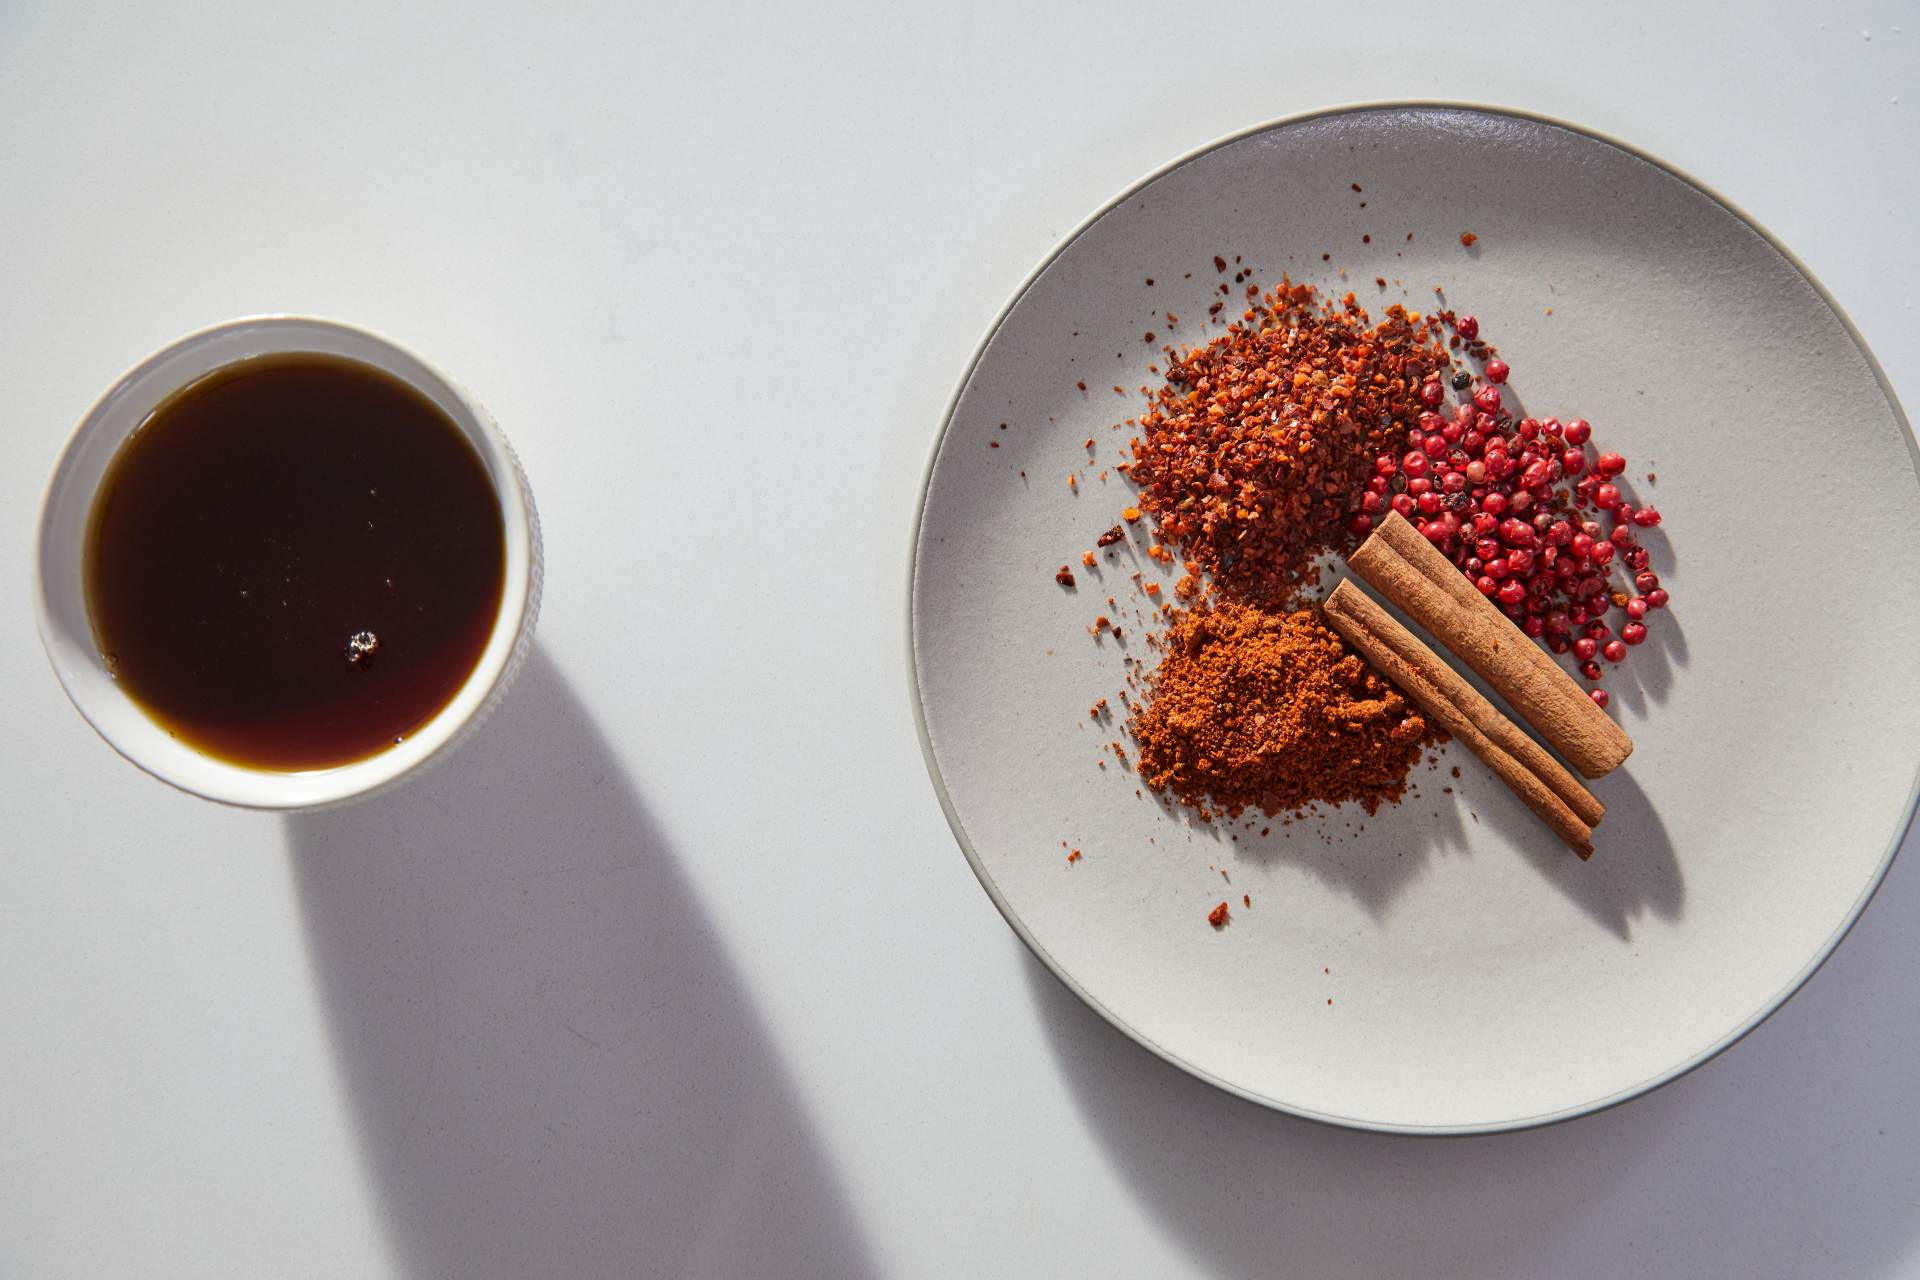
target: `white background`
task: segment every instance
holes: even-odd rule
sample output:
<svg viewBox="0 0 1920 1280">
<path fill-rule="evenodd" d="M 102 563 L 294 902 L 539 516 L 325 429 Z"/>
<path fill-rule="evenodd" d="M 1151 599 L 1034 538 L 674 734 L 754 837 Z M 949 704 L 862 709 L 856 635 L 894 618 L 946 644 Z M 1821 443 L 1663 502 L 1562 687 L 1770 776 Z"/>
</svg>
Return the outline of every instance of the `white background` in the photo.
<svg viewBox="0 0 1920 1280">
<path fill-rule="evenodd" d="M 738 6 L 276 5 L 0 5 L 0 573 L 14 594 L 0 632 L 0 1276 L 739 1275 L 1920 1276 L 1920 984 L 1914 981 L 1920 862 L 1910 846 L 1852 937 L 1798 998 L 1724 1058 L 1645 1100 L 1546 1132 L 1435 1143 L 1328 1131 L 1216 1095 L 1113 1034 L 1025 956 L 954 848 L 924 771 L 907 702 L 902 597 L 912 505 L 942 407 L 980 332 L 1031 265 L 1090 209 L 1165 159 L 1259 119 L 1363 97 L 1455 97 L 1529 106 L 1630 139 L 1717 187 L 1797 250 L 1861 326 L 1909 408 L 1918 405 L 1919 14 L 1911 4 L 1530 6 L 1526 17 L 1469 6 Z M 69 425 L 126 365 L 195 326 L 279 309 L 327 313 L 388 332 L 445 367 L 489 405 L 522 453 L 546 522 L 549 575 L 537 656 L 498 718 L 440 772 L 369 806 L 294 820 L 226 812 L 172 793 L 119 761 L 70 710 L 40 654 L 26 597 L 35 503 Z M 1804 521 L 1809 562 L 1754 588 L 1755 625 L 1779 625 L 1783 664 L 1818 646 L 1817 564 L 1871 527 L 1872 513 L 1798 509 L 1789 457 L 1756 460 L 1755 507 L 1727 518 Z"/>
</svg>

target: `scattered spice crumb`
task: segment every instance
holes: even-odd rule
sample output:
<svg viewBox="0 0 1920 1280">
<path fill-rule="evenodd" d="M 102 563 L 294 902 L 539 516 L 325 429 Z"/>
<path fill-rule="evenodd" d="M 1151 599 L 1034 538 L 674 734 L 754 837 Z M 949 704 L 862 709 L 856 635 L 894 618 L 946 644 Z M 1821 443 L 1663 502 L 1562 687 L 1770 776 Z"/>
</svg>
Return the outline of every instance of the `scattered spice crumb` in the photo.
<svg viewBox="0 0 1920 1280">
<path fill-rule="evenodd" d="M 1079 391 L 1084 392 L 1087 390 L 1087 383 L 1083 380 L 1078 380 L 1076 384 Z"/>
<path fill-rule="evenodd" d="M 1229 907 L 1227 902 L 1223 900 L 1209 912 L 1207 919 L 1209 924 L 1218 930 L 1224 927 L 1229 921 Z"/>
<path fill-rule="evenodd" d="M 1117 524 L 1097 537 L 1097 546 L 1104 548 L 1119 542 L 1125 538 L 1125 531 L 1122 525 Z"/>
<path fill-rule="evenodd" d="M 1251 904 L 1250 901 L 1250 894 L 1243 894 L 1243 907 L 1250 909 Z"/>
<path fill-rule="evenodd" d="M 1086 550 L 1082 552 L 1081 559 L 1084 567 L 1093 568 L 1096 564 L 1096 558 L 1093 550 Z"/>
<path fill-rule="evenodd" d="M 1066 861 L 1070 864 L 1076 863 L 1082 859 L 1082 851 L 1078 849 L 1072 849 L 1068 855 Z"/>
<path fill-rule="evenodd" d="M 1465 247 L 1471 247 L 1477 242 L 1478 238 L 1477 234 L 1469 231 L 1461 233 L 1460 242 Z"/>
<path fill-rule="evenodd" d="M 1122 519 L 1127 523 L 1136 523 L 1141 517 L 1142 513 L 1140 509 L 1136 507 L 1127 507 L 1121 513 Z"/>
<path fill-rule="evenodd" d="M 1076 585 L 1076 580 L 1069 566 L 1063 564 L 1056 573 L 1055 580 L 1060 586 L 1071 588 Z"/>
</svg>

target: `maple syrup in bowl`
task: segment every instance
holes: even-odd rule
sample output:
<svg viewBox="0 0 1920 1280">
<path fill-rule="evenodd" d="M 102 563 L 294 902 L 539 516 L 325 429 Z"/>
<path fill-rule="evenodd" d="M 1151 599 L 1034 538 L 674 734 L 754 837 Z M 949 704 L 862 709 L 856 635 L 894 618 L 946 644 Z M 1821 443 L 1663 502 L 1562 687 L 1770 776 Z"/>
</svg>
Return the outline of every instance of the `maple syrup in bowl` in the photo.
<svg viewBox="0 0 1920 1280">
<path fill-rule="evenodd" d="M 500 695 L 530 640 L 539 582 L 537 523 L 516 460 L 489 418 L 462 392 L 407 351 L 352 326 L 288 317 L 236 322 L 185 339 L 138 366 L 86 416 L 61 461 L 42 511 L 38 598 L 42 635 L 60 678 L 82 713 L 122 753 L 169 782 L 214 799 L 259 807 L 300 808 L 359 795 L 401 777 L 445 747 Z"/>
</svg>

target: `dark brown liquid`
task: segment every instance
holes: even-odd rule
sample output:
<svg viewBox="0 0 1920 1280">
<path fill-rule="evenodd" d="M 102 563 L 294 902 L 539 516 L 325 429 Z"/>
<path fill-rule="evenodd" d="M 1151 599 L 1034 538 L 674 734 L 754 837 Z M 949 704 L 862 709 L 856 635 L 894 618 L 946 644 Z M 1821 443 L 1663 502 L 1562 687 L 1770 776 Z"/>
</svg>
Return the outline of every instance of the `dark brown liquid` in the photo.
<svg viewBox="0 0 1920 1280">
<path fill-rule="evenodd" d="M 97 643 L 123 689 L 173 734 L 204 752 L 259 769 L 300 770 L 345 764 L 388 748 L 436 715 L 467 680 L 489 637 L 502 597 L 505 549 L 502 513 L 483 462 L 453 422 L 426 397 L 373 367 L 327 355 L 257 357 L 212 373 L 164 402 L 121 448 L 96 499 L 87 554 L 87 600 Z"/>
</svg>

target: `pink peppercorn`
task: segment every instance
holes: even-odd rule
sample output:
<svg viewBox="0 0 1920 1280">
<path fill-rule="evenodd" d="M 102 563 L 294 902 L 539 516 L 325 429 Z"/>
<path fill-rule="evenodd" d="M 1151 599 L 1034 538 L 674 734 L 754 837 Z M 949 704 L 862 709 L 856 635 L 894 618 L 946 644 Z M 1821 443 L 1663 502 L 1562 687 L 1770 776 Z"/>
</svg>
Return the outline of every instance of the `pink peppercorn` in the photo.
<svg viewBox="0 0 1920 1280">
<path fill-rule="evenodd" d="M 1602 649 L 1602 654 L 1608 662 L 1617 664 L 1625 659 L 1627 652 L 1626 645 L 1621 641 L 1617 639 L 1608 642 Z"/>
<path fill-rule="evenodd" d="M 1497 386 L 1488 384 L 1477 389 L 1471 398 L 1474 404 L 1482 413 L 1496 413 L 1501 408 L 1501 392 Z"/>
<path fill-rule="evenodd" d="M 1596 687 L 1590 691 L 1589 696 L 1598 707 L 1605 709 L 1608 705 L 1610 699 L 1606 689 Z"/>
<path fill-rule="evenodd" d="M 1485 371 L 1486 376 L 1489 381 L 1496 384 L 1506 382 L 1510 372 L 1510 367 L 1506 362 L 1496 357 L 1488 361 Z"/>
<path fill-rule="evenodd" d="M 1567 442 L 1570 446 L 1577 446 L 1585 444 L 1591 436 L 1591 426 L 1585 419 L 1574 419 L 1567 423 L 1564 429 L 1564 435 Z"/>
<path fill-rule="evenodd" d="M 1476 317 L 1470 314 L 1457 317 L 1455 324 L 1456 330 L 1462 338 L 1469 340 L 1476 338 L 1479 332 L 1479 323 Z"/>
<path fill-rule="evenodd" d="M 1439 380 L 1431 380 L 1422 385 L 1420 395 L 1422 402 L 1430 406 L 1438 405 L 1444 397 L 1444 390 Z"/>
<path fill-rule="evenodd" d="M 1652 609 L 1659 609 L 1665 607 L 1670 597 L 1664 589 L 1655 588 L 1646 593 L 1645 597 L 1647 606 Z"/>
<path fill-rule="evenodd" d="M 1627 645 L 1638 645 L 1644 642 L 1647 635 L 1647 628 L 1641 623 L 1636 621 L 1629 623 L 1622 627 L 1620 637 Z"/>
</svg>

